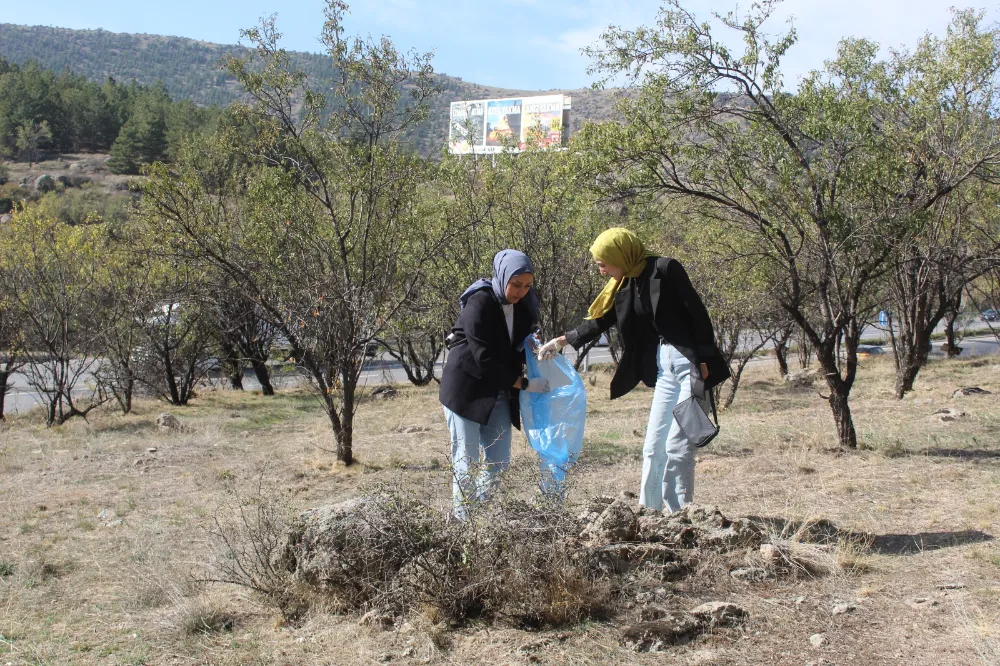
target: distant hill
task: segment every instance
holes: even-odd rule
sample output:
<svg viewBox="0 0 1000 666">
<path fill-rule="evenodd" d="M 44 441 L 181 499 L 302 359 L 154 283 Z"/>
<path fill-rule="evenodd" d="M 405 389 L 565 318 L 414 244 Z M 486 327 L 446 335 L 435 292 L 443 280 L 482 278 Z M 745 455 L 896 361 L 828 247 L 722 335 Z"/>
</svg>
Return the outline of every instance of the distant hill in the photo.
<svg viewBox="0 0 1000 666">
<path fill-rule="evenodd" d="M 0 24 L 0 55 L 17 64 L 33 59 L 47 68 L 58 70 L 68 69 L 98 82 L 110 76 L 123 83 L 133 79 L 142 84 L 154 84 L 159 79 L 174 98 L 188 98 L 200 105 L 226 106 L 240 96 L 238 83 L 218 64 L 227 53 L 242 54 L 247 49 L 236 45 L 221 45 L 184 38 L 142 34 L 116 33 L 100 30 L 76 30 L 38 26 Z M 408 136 L 415 148 L 424 155 L 438 154 L 447 141 L 448 104 L 455 100 L 514 96 L 560 92 L 572 95 L 571 133 L 580 127 L 585 120 L 602 120 L 612 116 L 614 104 L 614 92 L 586 90 L 528 91 L 483 86 L 439 73 L 437 79 L 443 93 L 435 101 L 429 119 Z M 300 52 L 292 52 L 293 63 L 308 74 L 314 85 L 333 83 L 327 56 Z"/>
</svg>

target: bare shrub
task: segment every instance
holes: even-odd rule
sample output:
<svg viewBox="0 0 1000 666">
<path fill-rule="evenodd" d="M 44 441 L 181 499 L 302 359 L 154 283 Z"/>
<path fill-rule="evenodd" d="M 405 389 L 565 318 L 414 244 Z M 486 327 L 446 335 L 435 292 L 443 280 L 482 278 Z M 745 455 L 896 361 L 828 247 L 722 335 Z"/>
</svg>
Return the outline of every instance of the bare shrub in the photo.
<svg viewBox="0 0 1000 666">
<path fill-rule="evenodd" d="M 209 532 L 219 551 L 208 572 L 199 581 L 231 584 L 250 589 L 274 601 L 285 616 L 299 616 L 308 603 L 299 591 L 288 570 L 283 564 L 283 555 L 287 541 L 292 512 L 286 501 L 266 483 L 267 467 L 260 467 L 248 489 L 244 491 L 235 477 L 224 479 L 226 501 L 215 512 Z"/>
<path fill-rule="evenodd" d="M 562 505 L 546 497 L 520 498 L 531 485 L 520 485 L 508 477 L 490 500 L 471 506 L 466 521 L 454 521 L 448 513 L 399 483 L 383 483 L 366 489 L 361 496 L 341 504 L 305 512 L 290 537 L 284 563 L 296 578 L 333 599 L 336 606 L 344 610 L 371 610 L 397 617 L 418 609 L 454 623 L 476 618 L 534 627 L 561 626 L 604 614 L 613 599 L 614 586 L 572 547 L 580 528 Z"/>
</svg>

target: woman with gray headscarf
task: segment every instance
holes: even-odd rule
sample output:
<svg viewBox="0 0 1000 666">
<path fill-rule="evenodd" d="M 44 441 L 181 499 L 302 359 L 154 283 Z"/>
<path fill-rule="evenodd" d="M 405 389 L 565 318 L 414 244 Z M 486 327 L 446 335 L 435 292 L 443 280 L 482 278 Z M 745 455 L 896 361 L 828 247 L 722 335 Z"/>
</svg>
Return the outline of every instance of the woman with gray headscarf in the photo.
<svg viewBox="0 0 1000 666">
<path fill-rule="evenodd" d="M 444 409 L 451 437 L 455 516 L 464 520 L 469 504 L 484 497 L 495 483 L 499 475 L 510 464 L 511 426 L 520 429 L 518 391 L 545 392 L 550 389 L 545 379 L 528 379 L 523 376 L 524 358 L 523 340 L 538 327 L 538 297 L 533 288 L 534 270 L 529 258 L 523 252 L 507 249 L 494 256 L 492 279 L 482 279 L 472 284 L 460 297 L 461 314 L 449 338 L 451 351 L 442 375 L 439 396 Z M 469 469 L 478 463 L 481 471 L 476 479 Z"/>
</svg>

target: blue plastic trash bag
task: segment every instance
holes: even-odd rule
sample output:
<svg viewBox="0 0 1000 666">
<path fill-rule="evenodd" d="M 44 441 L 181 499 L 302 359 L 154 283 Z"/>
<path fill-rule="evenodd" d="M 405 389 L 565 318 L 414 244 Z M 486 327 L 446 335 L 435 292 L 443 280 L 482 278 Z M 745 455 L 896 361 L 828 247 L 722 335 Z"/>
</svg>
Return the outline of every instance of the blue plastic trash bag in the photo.
<svg viewBox="0 0 1000 666">
<path fill-rule="evenodd" d="M 553 492 L 561 494 L 566 473 L 579 457 L 582 450 L 586 413 L 586 391 L 583 380 L 570 363 L 563 355 L 557 355 L 553 360 L 538 361 L 536 354 L 540 342 L 532 334 L 524 340 L 528 381 L 541 377 L 548 378 L 552 391 L 543 393 L 520 392 L 520 410 L 524 431 L 532 448 L 539 454 L 542 473 L 542 488 L 544 492 Z"/>
</svg>

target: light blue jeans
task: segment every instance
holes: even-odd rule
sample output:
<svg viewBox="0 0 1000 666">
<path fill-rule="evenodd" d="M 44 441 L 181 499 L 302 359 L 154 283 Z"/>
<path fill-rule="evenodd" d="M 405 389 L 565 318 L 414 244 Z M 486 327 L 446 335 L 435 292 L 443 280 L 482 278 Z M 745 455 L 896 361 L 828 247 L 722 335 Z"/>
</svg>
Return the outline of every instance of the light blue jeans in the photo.
<svg viewBox="0 0 1000 666">
<path fill-rule="evenodd" d="M 490 415 L 488 424 L 484 425 L 462 417 L 445 407 L 444 411 L 451 437 L 451 457 L 453 481 L 454 514 L 460 519 L 466 519 L 469 504 L 485 498 L 496 483 L 500 475 L 509 466 L 511 454 L 511 441 L 512 431 L 510 409 L 507 395 L 501 392 Z M 474 470 L 469 468 L 478 468 L 478 479 Z"/>
<path fill-rule="evenodd" d="M 691 396 L 691 373 L 694 369 L 691 362 L 672 345 L 660 344 L 657 355 L 657 379 L 654 391 L 643 451 L 643 470 L 639 501 L 642 505 L 661 511 L 665 506 L 672 512 L 678 511 L 683 505 L 692 502 L 694 494 L 695 448 L 681 432 L 673 417 L 673 410 L 677 403 Z"/>
</svg>

